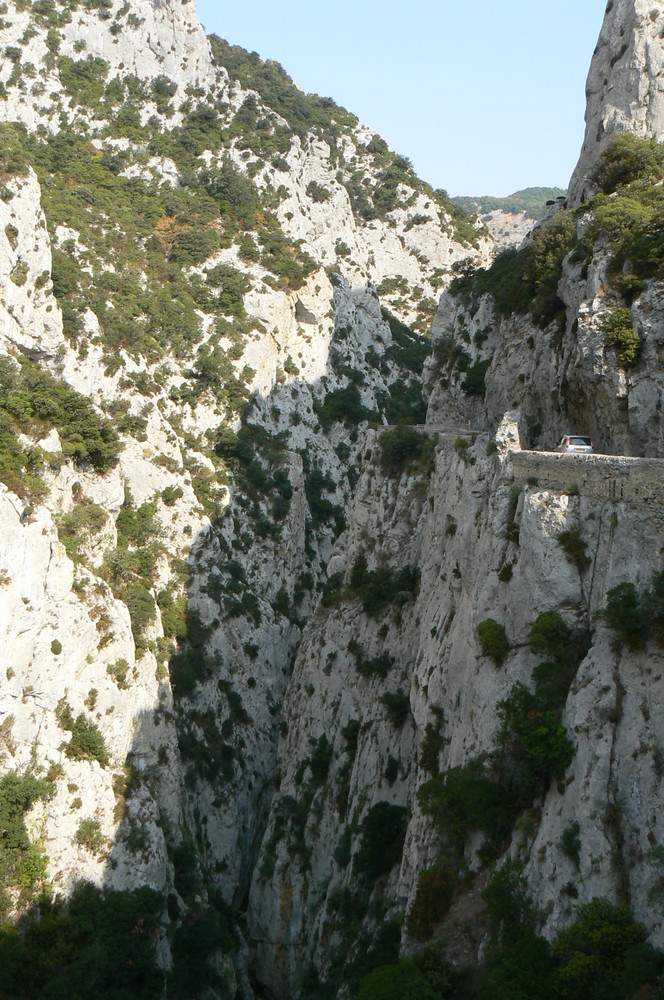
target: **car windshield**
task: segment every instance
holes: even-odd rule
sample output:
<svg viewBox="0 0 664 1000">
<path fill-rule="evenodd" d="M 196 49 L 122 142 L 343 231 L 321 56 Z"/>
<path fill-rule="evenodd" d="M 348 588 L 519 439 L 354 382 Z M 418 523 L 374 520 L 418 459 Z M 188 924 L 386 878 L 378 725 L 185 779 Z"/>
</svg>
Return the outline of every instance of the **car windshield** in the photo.
<svg viewBox="0 0 664 1000">
<path fill-rule="evenodd" d="M 581 436 L 573 436 L 575 437 L 570 437 L 569 442 L 570 445 L 587 446 L 591 446 L 591 440 L 589 437 Z"/>
</svg>

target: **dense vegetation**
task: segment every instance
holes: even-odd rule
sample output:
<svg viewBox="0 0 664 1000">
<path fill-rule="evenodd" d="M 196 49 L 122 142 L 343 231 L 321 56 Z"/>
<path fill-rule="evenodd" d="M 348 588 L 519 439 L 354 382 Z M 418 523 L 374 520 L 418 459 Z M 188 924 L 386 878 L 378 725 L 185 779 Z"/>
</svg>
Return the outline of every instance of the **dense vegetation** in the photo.
<svg viewBox="0 0 664 1000">
<path fill-rule="evenodd" d="M 569 255 L 587 268 L 596 253 L 608 253 L 607 273 L 614 295 L 603 324 L 607 346 L 615 350 L 618 364 L 626 369 L 639 363 L 640 337 L 633 327 L 629 308 L 635 296 L 645 288 L 648 280 L 664 278 L 664 190 L 660 182 L 664 177 L 664 146 L 653 140 L 639 139 L 627 132 L 611 137 L 599 159 L 592 178 L 598 193 L 574 211 L 563 207 L 546 223 L 535 229 L 526 245 L 519 250 L 511 248 L 500 254 L 490 268 L 461 275 L 451 284 L 451 292 L 470 308 L 482 294 L 491 293 L 498 314 L 506 317 L 529 312 L 540 327 L 556 322 L 563 329 L 566 321 L 565 307 L 558 295 L 563 260 Z"/>
<path fill-rule="evenodd" d="M 264 104 L 287 122 L 288 130 L 278 128 L 270 130 L 264 121 L 262 127 L 265 134 L 259 149 L 251 136 L 246 140 L 254 151 L 274 155 L 273 163 L 281 168 L 288 165 L 282 156 L 290 147 L 289 133 L 303 138 L 313 132 L 330 144 L 332 162 L 341 168 L 337 178 L 347 188 L 355 214 L 359 219 L 367 221 L 385 216 L 403 203 L 399 191 L 399 186 L 405 184 L 413 192 L 422 191 L 428 195 L 445 228 L 449 226 L 460 241 L 476 246 L 478 235 L 471 218 L 462 207 L 442 190 L 434 190 L 416 176 L 408 159 L 393 153 L 379 136 L 375 136 L 360 150 L 366 158 L 373 158 L 373 178 L 364 169 L 345 162 L 338 142 L 343 134 L 350 134 L 358 124 L 357 119 L 330 99 L 303 93 L 276 61 L 264 61 L 258 56 L 213 35 L 211 41 L 215 60 L 227 69 L 231 78 L 239 81 L 243 88 L 258 91 Z M 326 200 L 327 191 L 313 191 L 314 200 Z M 254 116 L 254 125 L 261 126 Z"/>
<path fill-rule="evenodd" d="M 576 918 L 570 926 L 558 932 L 551 944 L 534 930 L 535 917 L 524 895 L 518 867 L 509 863 L 496 873 L 483 893 L 494 938 L 483 967 L 478 970 L 452 968 L 445 960 L 440 946 L 432 944 L 411 959 L 376 968 L 362 980 L 357 1000 L 505 1000 L 628 1000 L 641 996 L 659 1000 L 664 996 L 664 955 L 649 944 L 645 927 L 634 920 L 628 908 L 597 898 L 576 908 Z"/>
<path fill-rule="evenodd" d="M 25 815 L 37 800 L 45 798 L 55 791 L 52 783 L 29 772 L 20 775 L 10 770 L 0 780 L 0 927 L 4 924 L 14 904 L 24 905 L 33 898 L 45 887 L 47 860 L 38 843 L 34 843 L 29 837 L 25 825 Z"/>
<path fill-rule="evenodd" d="M 352 128 L 358 124 L 356 117 L 334 103 L 331 99 L 303 93 L 295 84 L 278 62 L 272 60 L 262 61 L 256 52 L 249 53 L 239 46 L 234 46 L 215 35 L 211 35 L 210 40 L 215 61 L 227 69 L 231 78 L 239 81 L 244 89 L 258 92 L 263 102 L 287 121 L 292 132 L 302 138 L 314 132 L 329 140 L 339 135 L 342 128 Z"/>
<path fill-rule="evenodd" d="M 213 989 L 224 995 L 229 988 L 228 976 L 223 967 L 223 956 L 233 948 L 230 927 L 224 906 L 194 907 L 185 921 L 178 921 L 178 905 L 174 894 L 167 900 L 159 893 L 146 887 L 128 891 L 100 890 L 88 883 L 78 883 L 67 902 L 44 900 L 24 918 L 19 928 L 7 926 L 0 931 L 0 966 L 2 970 L 2 996 L 8 1000 L 45 1000 L 49 998 L 78 998 L 82 1000 L 156 1000 L 162 998 L 185 1000 Z M 160 967 L 157 949 L 160 940 L 166 932 L 167 912 L 172 920 L 168 929 L 174 965 L 169 972 Z M 182 878 L 177 888 L 186 889 Z M 180 864 L 186 855 L 180 851 Z"/>
<path fill-rule="evenodd" d="M 535 230 L 526 246 L 519 250 L 512 248 L 503 251 L 489 269 L 480 269 L 467 276 L 458 277 L 449 288 L 468 305 L 474 299 L 488 292 L 493 296 L 498 313 L 503 316 L 529 312 L 540 326 L 545 326 L 554 321 L 564 322 L 564 305 L 558 296 L 557 290 L 562 271 L 562 261 L 575 244 L 575 223 L 572 213 L 558 211 L 549 223 Z"/>
<path fill-rule="evenodd" d="M 101 418 L 88 399 L 35 364 L 22 358 L 19 364 L 4 356 L 0 361 L 0 480 L 21 496 L 40 495 L 45 489 L 40 473 L 46 462 L 57 463 L 69 458 L 78 466 L 89 466 L 101 474 L 116 465 L 121 447 L 117 434 L 108 420 Z M 60 455 L 46 454 L 36 446 L 30 447 L 20 443 L 18 435 L 25 435 L 38 440 L 48 434 L 53 427 L 58 433 L 62 450 Z"/>
<path fill-rule="evenodd" d="M 632 651 L 644 650 L 652 639 L 659 647 L 664 646 L 664 572 L 653 575 L 650 587 L 639 592 L 632 582 L 623 582 L 608 592 L 606 606 L 598 614 L 615 634 L 614 646 L 619 650 L 625 647 Z"/>
</svg>

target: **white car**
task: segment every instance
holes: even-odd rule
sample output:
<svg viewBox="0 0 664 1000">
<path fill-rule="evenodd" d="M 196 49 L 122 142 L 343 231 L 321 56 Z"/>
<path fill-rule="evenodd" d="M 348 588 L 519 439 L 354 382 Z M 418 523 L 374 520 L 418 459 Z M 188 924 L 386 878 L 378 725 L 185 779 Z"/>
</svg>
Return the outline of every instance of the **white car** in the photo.
<svg viewBox="0 0 664 1000">
<path fill-rule="evenodd" d="M 554 450 L 557 452 L 566 453 L 593 453 L 594 450 L 592 441 L 589 436 L 579 435 L 564 435 Z"/>
</svg>

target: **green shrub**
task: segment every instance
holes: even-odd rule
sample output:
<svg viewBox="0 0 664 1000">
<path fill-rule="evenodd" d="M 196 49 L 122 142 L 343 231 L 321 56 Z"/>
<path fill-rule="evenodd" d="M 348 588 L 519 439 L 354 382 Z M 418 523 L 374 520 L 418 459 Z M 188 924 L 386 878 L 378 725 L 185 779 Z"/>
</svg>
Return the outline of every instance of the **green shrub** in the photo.
<svg viewBox="0 0 664 1000">
<path fill-rule="evenodd" d="M 531 803 L 533 799 L 546 793 L 552 778 L 561 779 L 574 756 L 574 747 L 554 712 L 544 707 L 538 697 L 521 684 L 516 684 L 507 698 L 498 703 L 498 714 L 501 720 L 493 761 L 503 790 L 518 811 Z"/>
<path fill-rule="evenodd" d="M 208 272 L 207 279 L 208 284 L 220 289 L 218 300 L 219 307 L 223 313 L 241 319 L 245 318 L 244 297 L 250 288 L 247 276 L 236 268 L 229 264 L 218 264 Z"/>
<path fill-rule="evenodd" d="M 492 926 L 496 931 L 502 926 L 504 932 L 509 927 L 513 928 L 524 923 L 527 914 L 528 906 L 524 891 L 524 880 L 522 876 L 522 866 L 519 862 L 507 861 L 494 871 L 491 879 L 481 893 L 487 907 L 487 915 Z"/>
<path fill-rule="evenodd" d="M 68 514 L 62 515 L 58 521 L 58 532 L 59 538 L 65 548 L 70 559 L 75 562 L 82 562 L 81 549 L 90 539 L 94 535 L 99 533 L 108 521 L 108 514 L 102 507 L 83 497 Z"/>
<path fill-rule="evenodd" d="M 77 883 L 67 902 L 43 902 L 23 917 L 20 935 L 13 927 L 0 931 L 0 964 L 3 981 L 3 995 L 9 1000 L 39 1000 L 46 997 L 78 997 L 82 1000 L 94 1000 L 101 997 L 130 997 L 139 1000 L 159 1000 L 164 994 L 164 973 L 157 965 L 156 946 L 160 936 L 160 918 L 164 905 L 163 897 L 149 888 L 135 888 L 130 891 L 99 890 L 88 883 Z"/>
<path fill-rule="evenodd" d="M 151 81 L 150 88 L 157 107 L 157 111 L 161 114 L 167 113 L 170 100 L 174 96 L 177 91 L 177 84 L 164 75 L 159 75 Z"/>
<path fill-rule="evenodd" d="M 0 927 L 13 907 L 7 890 L 19 889 L 21 901 L 25 903 L 32 897 L 41 883 L 45 882 L 47 859 L 42 854 L 38 845 L 30 842 L 23 817 L 38 799 L 48 797 L 54 790 L 54 786 L 46 780 L 37 778 L 29 772 L 21 775 L 14 771 L 8 771 L 0 780 Z"/>
<path fill-rule="evenodd" d="M 105 844 L 105 839 L 102 833 L 99 821 L 92 818 L 87 818 L 82 820 L 76 833 L 76 842 L 81 846 L 85 847 L 88 851 L 94 855 L 98 855 L 102 850 Z"/>
<path fill-rule="evenodd" d="M 420 572 L 417 568 L 407 566 L 396 572 L 390 567 L 383 566 L 374 571 L 368 571 L 366 558 L 361 554 L 357 559 L 352 570 L 350 584 L 352 590 L 359 594 L 363 610 L 372 617 L 376 616 L 387 606 L 395 603 L 404 604 L 419 586 Z"/>
<path fill-rule="evenodd" d="M 607 312 L 602 322 L 602 329 L 608 345 L 616 349 L 616 357 L 619 365 L 627 368 L 635 366 L 638 362 L 641 346 L 641 338 L 634 328 L 632 322 L 630 309 L 621 305 L 617 305 Z"/>
<path fill-rule="evenodd" d="M 637 181 L 652 182 L 664 178 L 664 147 L 654 139 L 641 139 L 629 132 L 625 131 L 612 136 L 605 146 L 591 175 L 591 180 L 607 195 L 611 194 L 619 188 Z"/>
<path fill-rule="evenodd" d="M 502 943 L 485 967 L 478 993 L 478 1000 L 543 1000 L 556 1000 L 557 995 L 552 984 L 554 962 L 550 946 L 547 941 L 537 935 L 531 927 L 524 925 L 516 936 L 510 935 Z"/>
<path fill-rule="evenodd" d="M 410 715 L 410 697 L 401 689 L 396 692 L 386 692 L 381 697 L 381 701 L 386 707 L 388 716 L 393 726 L 397 729 L 401 729 Z"/>
<path fill-rule="evenodd" d="M 215 661 L 207 655 L 206 645 L 211 629 L 203 625 L 199 611 L 185 604 L 183 612 L 182 602 L 178 602 L 173 621 L 173 628 L 177 629 L 178 649 L 170 658 L 169 669 L 171 682 L 175 697 L 190 696 L 198 682 L 203 682 L 211 676 Z"/>
<path fill-rule="evenodd" d="M 397 366 L 408 371 L 417 376 L 421 376 L 425 362 L 429 356 L 431 351 L 430 341 L 414 333 L 412 329 L 404 324 L 388 310 L 382 306 L 381 313 L 383 318 L 389 325 L 393 343 L 386 350 L 385 354 L 394 361 Z M 389 289 L 382 293 L 379 286 L 378 294 L 389 294 Z"/>
<path fill-rule="evenodd" d="M 329 474 L 323 474 L 319 468 L 312 468 L 305 477 L 305 494 L 314 526 L 318 526 L 334 515 L 338 509 L 334 503 L 322 495 L 323 492 L 335 492 L 336 484 Z"/>
<path fill-rule="evenodd" d="M 358 877 L 368 885 L 373 886 L 377 879 L 386 874 L 400 861 L 407 827 L 407 809 L 385 802 L 379 802 L 371 808 L 364 817 L 360 826 L 360 847 L 354 859 L 354 869 Z"/>
<path fill-rule="evenodd" d="M 383 679 L 386 677 L 394 665 L 394 659 L 385 651 L 375 657 L 368 659 L 358 658 L 357 663 L 358 672 L 365 677 L 377 676 Z"/>
<path fill-rule="evenodd" d="M 150 591 L 142 581 L 138 580 L 129 582 L 121 589 L 121 598 L 127 606 L 129 612 L 133 637 L 137 654 L 141 655 L 147 648 L 147 642 L 145 638 L 145 633 L 148 627 L 156 619 L 156 607 L 154 599 Z"/>
<path fill-rule="evenodd" d="M 10 273 L 10 279 L 17 287 L 21 287 L 27 282 L 28 266 L 24 261 L 19 260 L 12 269 Z"/>
<path fill-rule="evenodd" d="M 311 774 L 311 780 L 314 787 L 318 787 L 326 781 L 331 763 L 334 755 L 333 746 L 328 740 L 324 733 L 318 739 L 310 757 L 308 763 Z"/>
<path fill-rule="evenodd" d="M 580 826 L 577 820 L 563 831 L 560 840 L 560 847 L 564 854 L 572 860 L 578 869 L 579 866 L 581 841 L 580 843 Z"/>
<path fill-rule="evenodd" d="M 436 725 L 430 722 L 426 723 L 425 733 L 420 752 L 419 765 L 421 769 L 434 776 L 439 773 L 439 757 L 440 753 L 447 741 L 445 737 L 441 731 L 443 723 L 442 716 L 438 721 Z"/>
<path fill-rule="evenodd" d="M 614 632 L 616 636 L 616 645 L 620 649 L 624 643 L 632 651 L 642 650 L 646 644 L 649 628 L 649 616 L 647 602 L 643 600 L 631 582 L 625 582 L 610 590 L 607 594 L 606 606 L 600 613 L 604 621 Z"/>
<path fill-rule="evenodd" d="M 334 607 L 340 600 L 343 583 L 343 573 L 339 572 L 331 575 L 325 582 L 321 596 L 321 605 L 324 607 Z"/>
<path fill-rule="evenodd" d="M 115 663 L 107 665 L 106 671 L 113 679 L 119 689 L 125 689 L 128 687 L 127 678 L 129 669 L 129 665 L 125 659 L 121 658 Z"/>
<path fill-rule="evenodd" d="M 76 103 L 93 107 L 98 105 L 104 93 L 106 79 L 109 69 L 109 64 L 104 60 L 100 58 L 89 56 L 84 60 L 76 61 L 66 56 L 60 56 L 57 61 L 60 77 L 65 90 L 70 94 Z"/>
<path fill-rule="evenodd" d="M 467 394 L 484 398 L 486 391 L 486 383 L 485 381 L 486 373 L 492 362 L 492 357 L 485 359 L 477 359 L 470 367 L 462 384 L 462 388 Z"/>
<path fill-rule="evenodd" d="M 576 920 L 572 925 L 559 931 L 553 943 L 553 950 L 558 963 L 553 979 L 556 996 L 564 1000 L 575 1000 L 579 997 L 595 1000 L 636 996 L 640 986 L 647 984 L 655 984 L 662 969 L 662 956 L 647 943 L 647 931 L 643 925 L 635 922 L 627 906 L 617 906 L 604 899 L 597 898 L 576 908 Z"/>
<path fill-rule="evenodd" d="M 407 425 L 399 425 L 393 430 L 383 432 L 380 436 L 380 461 L 382 469 L 390 475 L 401 475 L 406 469 L 416 465 L 417 471 L 430 472 L 433 467 L 436 439 L 430 435 L 419 432 Z"/>
<path fill-rule="evenodd" d="M 329 190 L 314 180 L 312 180 L 308 185 L 306 189 L 307 196 L 317 203 L 321 203 L 329 200 L 331 193 Z"/>
<path fill-rule="evenodd" d="M 24 176 L 28 173 L 30 158 L 28 150 L 28 136 L 26 126 L 18 122 L 3 122 L 0 126 L 0 172 L 9 175 Z M 5 48 L 4 53 L 7 58 L 12 58 L 7 54 L 9 49 Z M 17 52 L 17 60 L 21 57 L 20 48 Z"/>
<path fill-rule="evenodd" d="M 478 624 L 477 629 L 481 647 L 482 655 L 487 657 L 493 660 L 494 664 L 498 667 L 502 666 L 510 647 L 506 637 L 504 626 L 500 624 L 490 617 Z"/>
<path fill-rule="evenodd" d="M 385 778 L 391 786 L 396 781 L 399 771 L 399 760 L 391 755 L 386 764 L 384 774 Z"/>
<path fill-rule="evenodd" d="M 575 565 L 581 574 L 591 565 L 591 560 L 587 554 L 586 550 L 587 546 L 585 541 L 581 537 L 579 526 L 574 526 L 568 530 L 562 531 L 558 537 L 558 541 L 564 550 L 569 560 Z"/>
<path fill-rule="evenodd" d="M 456 867 L 445 862 L 439 862 L 432 867 L 424 870 L 419 874 L 416 895 L 408 915 L 408 929 L 419 942 L 429 940 L 435 928 L 445 917 L 453 900 L 458 884 L 458 876 Z"/>
<path fill-rule="evenodd" d="M 346 826 L 343 831 L 338 844 L 334 852 L 334 859 L 341 868 L 345 868 L 349 864 L 351 857 L 352 835 L 350 827 Z"/>
<path fill-rule="evenodd" d="M 220 900 L 215 907 L 197 908 L 188 918 L 180 923 L 174 936 L 172 949 L 175 965 L 173 977 L 175 996 L 182 997 L 211 996 L 231 996 L 231 985 L 220 971 L 218 958 L 219 954 L 232 955 L 234 944 L 230 919 Z"/>
<path fill-rule="evenodd" d="M 180 499 L 183 495 L 183 491 L 181 487 L 172 485 L 164 488 L 161 494 L 162 502 L 167 506 L 173 506 L 179 498 Z"/>
<path fill-rule="evenodd" d="M 34 364 L 24 359 L 17 365 L 9 358 L 0 358 L 0 478 L 7 486 L 23 495 L 30 493 L 38 494 L 43 488 L 38 475 L 42 460 L 37 450 L 23 447 L 16 440 L 20 434 L 36 437 L 45 436 L 53 427 L 58 431 L 64 455 L 80 466 L 90 466 L 99 473 L 104 473 L 116 465 L 121 447 L 118 436 L 109 423 L 98 416 L 88 399 Z"/>
<path fill-rule="evenodd" d="M 62 651 L 62 644 L 58 639 L 54 639 L 51 643 L 51 651 L 55 656 L 59 655 Z"/>
<path fill-rule="evenodd" d="M 77 760 L 97 760 L 102 766 L 106 766 L 110 759 L 103 737 L 97 726 L 81 712 L 73 722 L 71 739 L 65 747 L 65 753 L 69 758 Z"/>
<path fill-rule="evenodd" d="M 541 613 L 531 627 L 529 638 L 530 649 L 535 653 L 543 655 L 546 659 L 534 668 L 535 692 L 541 704 L 559 714 L 566 701 L 570 686 L 582 661 L 590 648 L 591 640 L 589 632 L 583 629 L 573 630 L 565 623 L 559 613 L 551 611 Z"/>
<path fill-rule="evenodd" d="M 452 768 L 424 783 L 418 790 L 418 797 L 424 811 L 431 816 L 441 832 L 447 839 L 450 849 L 458 856 L 462 855 L 467 838 L 472 831 L 479 831 L 485 834 L 490 844 L 497 846 L 504 840 L 510 829 L 513 817 L 511 805 L 497 781 L 493 779 L 485 761 L 475 760 L 465 766 Z"/>
<path fill-rule="evenodd" d="M 377 419 L 377 414 L 373 411 L 368 410 L 362 403 L 360 392 L 356 384 L 352 383 L 346 387 L 328 392 L 323 403 L 314 402 L 314 410 L 323 429 L 327 430 L 336 422 L 342 422 L 351 427 L 358 426 L 362 421 Z"/>
<path fill-rule="evenodd" d="M 429 984 L 426 977 L 411 960 L 404 960 L 396 964 L 374 968 L 362 981 L 357 996 L 357 1000 L 439 1000 L 439 995 Z"/>
</svg>

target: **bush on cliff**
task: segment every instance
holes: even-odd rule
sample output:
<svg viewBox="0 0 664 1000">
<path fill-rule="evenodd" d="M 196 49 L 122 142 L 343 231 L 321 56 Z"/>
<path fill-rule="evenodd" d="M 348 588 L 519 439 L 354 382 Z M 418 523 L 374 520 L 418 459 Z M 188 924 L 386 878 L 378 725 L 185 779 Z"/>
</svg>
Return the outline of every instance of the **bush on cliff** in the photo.
<svg viewBox="0 0 664 1000">
<path fill-rule="evenodd" d="M 83 1000 L 98 1000 L 102 997 L 132 1000 L 157 1000 L 164 996 L 165 973 L 156 966 L 156 944 L 159 938 L 160 916 L 164 906 L 163 898 L 151 889 L 139 888 L 130 892 L 102 891 L 88 883 L 78 883 L 67 902 L 44 903 L 26 916 L 19 931 L 13 928 L 0 931 L 0 967 L 2 971 L 2 996 L 8 1000 L 42 1000 L 46 998 L 79 998 Z"/>
<path fill-rule="evenodd" d="M 416 431 L 413 427 L 403 424 L 390 431 L 384 431 L 380 437 L 380 461 L 382 469 L 389 475 L 401 475 L 404 471 L 413 469 L 418 472 L 430 472 L 433 466 L 436 443 L 436 437 Z"/>
<path fill-rule="evenodd" d="M 650 588 L 639 593 L 632 582 L 624 582 L 613 588 L 607 594 L 606 606 L 597 614 L 613 631 L 616 637 L 615 646 L 620 650 L 624 644 L 631 650 L 636 651 L 644 649 L 649 639 L 653 638 L 660 646 L 664 645 L 664 571 L 653 576 Z"/>
<path fill-rule="evenodd" d="M 626 130 L 611 137 L 607 143 L 591 175 L 592 182 L 605 194 L 611 194 L 619 188 L 637 181 L 656 181 L 664 178 L 664 147 L 654 139 L 642 139 Z"/>
<path fill-rule="evenodd" d="M 386 874 L 400 861 L 407 827 L 407 809 L 385 802 L 379 802 L 370 809 L 363 819 L 360 828 L 360 848 L 355 856 L 354 869 L 359 878 L 371 887 L 377 879 Z"/>
<path fill-rule="evenodd" d="M 505 628 L 491 617 L 478 623 L 477 630 L 483 656 L 490 658 L 498 668 L 502 665 L 510 648 L 505 632 Z"/>
</svg>

